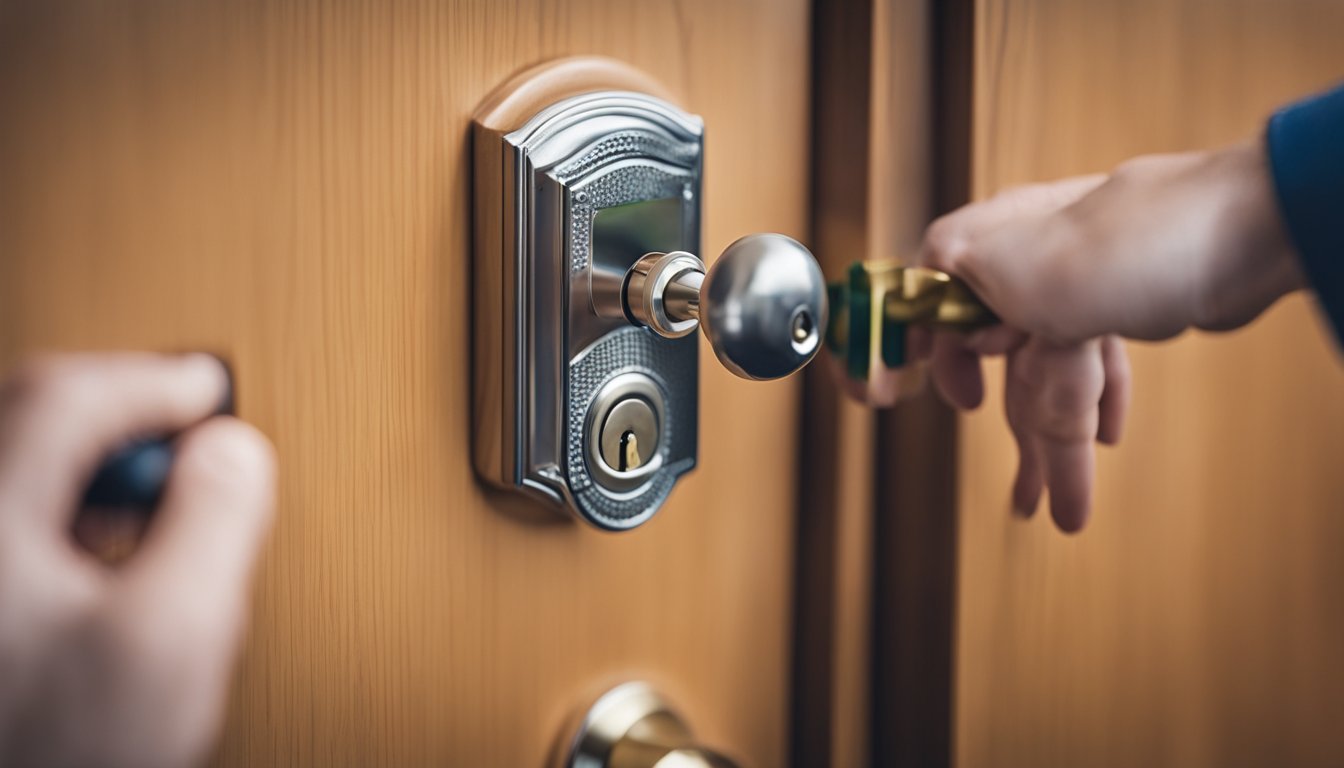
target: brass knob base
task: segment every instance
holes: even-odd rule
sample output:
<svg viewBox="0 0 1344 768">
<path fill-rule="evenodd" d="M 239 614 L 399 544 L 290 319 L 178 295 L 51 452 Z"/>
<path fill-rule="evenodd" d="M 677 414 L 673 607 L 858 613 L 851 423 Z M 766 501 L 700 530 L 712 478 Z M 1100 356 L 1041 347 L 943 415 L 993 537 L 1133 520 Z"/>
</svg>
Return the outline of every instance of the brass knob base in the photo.
<svg viewBox="0 0 1344 768">
<path fill-rule="evenodd" d="M 689 728 L 664 698 L 645 682 L 628 682 L 607 691 L 583 715 L 556 764 L 560 768 L 736 768 L 736 764 L 721 755 L 695 745 Z"/>
</svg>

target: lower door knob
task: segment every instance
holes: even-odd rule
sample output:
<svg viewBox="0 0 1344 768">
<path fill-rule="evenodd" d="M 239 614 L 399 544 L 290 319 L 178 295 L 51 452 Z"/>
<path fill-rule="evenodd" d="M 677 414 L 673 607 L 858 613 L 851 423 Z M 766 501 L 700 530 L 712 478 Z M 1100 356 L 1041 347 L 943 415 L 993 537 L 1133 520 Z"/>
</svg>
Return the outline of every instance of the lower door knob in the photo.
<svg viewBox="0 0 1344 768">
<path fill-rule="evenodd" d="M 586 712 L 575 728 L 557 764 L 558 768 L 737 768 L 737 764 L 724 756 L 695 744 L 689 727 L 661 695 L 644 682 L 629 682 L 607 691 Z"/>
</svg>

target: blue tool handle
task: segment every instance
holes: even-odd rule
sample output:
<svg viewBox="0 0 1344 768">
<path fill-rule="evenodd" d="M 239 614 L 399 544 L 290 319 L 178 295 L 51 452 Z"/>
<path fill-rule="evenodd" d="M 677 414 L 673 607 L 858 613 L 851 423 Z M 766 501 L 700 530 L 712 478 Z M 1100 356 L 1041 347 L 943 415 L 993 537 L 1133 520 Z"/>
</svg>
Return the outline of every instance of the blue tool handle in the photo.
<svg viewBox="0 0 1344 768">
<path fill-rule="evenodd" d="M 157 506 L 162 496 L 172 467 L 174 452 L 173 441 L 175 436 L 165 436 L 136 441 L 125 445 L 108 456 L 96 472 L 83 497 L 83 508 L 125 508 L 149 511 Z M 234 392 L 232 372 L 227 362 L 221 359 L 228 375 L 228 383 L 224 397 L 213 415 L 232 415 L 234 411 Z"/>
<path fill-rule="evenodd" d="M 129 444 L 110 455 L 99 468 L 86 491 L 83 501 L 83 507 L 132 508 L 149 510 L 157 507 L 172 468 L 173 448 L 170 440 L 165 438 L 140 441 Z"/>
</svg>

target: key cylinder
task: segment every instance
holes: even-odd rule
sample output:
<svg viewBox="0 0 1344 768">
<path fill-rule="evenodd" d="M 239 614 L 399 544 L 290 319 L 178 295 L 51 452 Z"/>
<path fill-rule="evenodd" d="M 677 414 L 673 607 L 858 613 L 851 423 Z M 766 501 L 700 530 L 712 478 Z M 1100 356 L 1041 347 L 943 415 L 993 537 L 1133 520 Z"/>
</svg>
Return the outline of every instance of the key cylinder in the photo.
<svg viewBox="0 0 1344 768">
<path fill-rule="evenodd" d="M 616 376 L 602 386 L 589 407 L 586 440 L 588 447 L 587 460 L 589 471 L 600 487 L 609 492 L 619 494 L 630 492 L 644 485 L 664 462 L 664 444 L 666 440 L 664 394 L 652 378 L 640 372 L 629 371 Z"/>
<path fill-rule="evenodd" d="M 656 449 L 658 442 L 658 429 L 657 416 L 649 403 L 639 396 L 631 396 L 616 403 L 611 409 L 600 431 L 599 445 L 600 455 L 609 468 L 619 472 L 632 472 L 645 463 L 647 455 Z"/>
</svg>

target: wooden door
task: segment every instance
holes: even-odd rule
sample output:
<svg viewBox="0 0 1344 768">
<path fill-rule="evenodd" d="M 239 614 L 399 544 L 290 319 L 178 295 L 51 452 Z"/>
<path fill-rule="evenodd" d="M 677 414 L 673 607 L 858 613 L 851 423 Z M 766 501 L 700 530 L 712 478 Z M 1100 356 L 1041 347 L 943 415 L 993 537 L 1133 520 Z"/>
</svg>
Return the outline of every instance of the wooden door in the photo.
<svg viewBox="0 0 1344 768">
<path fill-rule="evenodd" d="M 1059 534 L 1044 513 L 1025 523 L 1009 513 L 1009 491 L 1015 457 L 997 393 L 980 412 L 961 420 L 956 489 L 955 637 L 953 707 L 954 761 L 963 766 L 1338 765 L 1344 752 L 1344 664 L 1337 651 L 1344 646 L 1344 476 L 1344 371 L 1337 348 L 1305 295 L 1282 302 L 1249 328 L 1226 336 L 1190 333 L 1173 343 L 1131 346 L 1135 383 L 1130 422 L 1122 446 L 1102 450 L 1093 520 L 1076 538 Z M 1344 8 L 1339 3 L 1181 0 L 977 0 L 973 5 L 972 193 L 979 198 L 1009 184 L 1102 170 L 1139 153 L 1211 147 L 1259 134 L 1271 109 L 1334 83 L 1344 72 Z"/>
<path fill-rule="evenodd" d="M 250 635 L 215 764 L 540 766 L 571 709 L 601 684 L 630 677 L 651 679 L 679 703 L 703 739 L 754 766 L 783 765 L 787 748 L 799 382 L 760 383 L 736 380 L 703 351 L 699 466 L 649 525 L 624 535 L 604 534 L 559 517 L 539 523 L 524 500 L 485 490 L 473 477 L 470 458 L 470 115 L 492 87 L 530 64 L 569 54 L 611 55 L 653 75 L 708 126 L 703 246 L 712 255 L 743 233 L 772 230 L 807 238 L 809 9 L 803 0 L 652 2 L 394 2 L 277 3 L 208 1 L 86 4 L 8 3 L 0 11 L 0 363 L 37 349 L 210 349 L 229 356 L 237 374 L 240 412 L 276 442 L 281 468 L 280 513 L 259 580 Z"/>
</svg>

